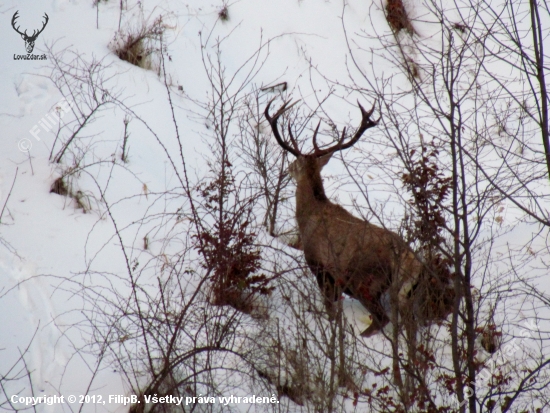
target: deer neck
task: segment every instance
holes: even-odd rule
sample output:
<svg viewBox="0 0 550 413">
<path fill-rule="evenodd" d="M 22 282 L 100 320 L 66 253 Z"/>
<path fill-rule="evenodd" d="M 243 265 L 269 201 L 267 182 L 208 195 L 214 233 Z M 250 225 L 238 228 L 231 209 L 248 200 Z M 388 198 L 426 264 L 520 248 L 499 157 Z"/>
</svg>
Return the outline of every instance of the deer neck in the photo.
<svg viewBox="0 0 550 413">
<path fill-rule="evenodd" d="M 299 226 L 303 226 L 308 218 L 309 217 L 320 211 L 321 204 L 329 202 L 326 196 L 324 188 L 320 174 L 316 174 L 312 176 L 304 176 L 297 182 L 296 195 L 296 216 Z"/>
</svg>

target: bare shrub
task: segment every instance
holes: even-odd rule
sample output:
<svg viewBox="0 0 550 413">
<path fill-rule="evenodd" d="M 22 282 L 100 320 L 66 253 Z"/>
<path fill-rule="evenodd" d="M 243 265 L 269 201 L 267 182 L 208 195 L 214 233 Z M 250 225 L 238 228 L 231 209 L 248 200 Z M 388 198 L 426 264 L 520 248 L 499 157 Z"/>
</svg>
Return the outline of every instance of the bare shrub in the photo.
<svg viewBox="0 0 550 413">
<path fill-rule="evenodd" d="M 114 85 L 116 75 L 110 74 L 111 64 L 105 64 L 104 60 L 90 59 L 69 49 L 58 51 L 49 48 L 48 52 L 51 72 L 46 76 L 55 86 L 63 98 L 49 115 L 58 119 L 50 119 L 48 132 L 55 134 L 50 151 L 49 159 L 56 170 L 58 177 L 51 185 L 50 192 L 70 198 L 77 208 L 81 208 L 84 212 L 99 209 L 102 202 L 102 184 L 99 171 L 105 165 L 117 165 L 127 169 L 126 161 L 128 150 L 127 140 L 129 135 L 128 128 L 129 119 L 126 115 L 124 123 L 123 153 L 119 162 L 113 155 L 118 149 L 115 144 L 108 148 L 100 138 L 106 132 L 102 128 L 102 120 L 104 116 L 115 115 L 122 104 L 120 100 L 121 95 Z M 83 176 L 92 186 L 76 184 Z M 40 132 L 44 133 L 45 126 L 41 127 Z"/>
<path fill-rule="evenodd" d="M 141 68 L 145 69 L 158 71 L 159 66 L 153 57 L 161 52 L 161 47 L 163 35 L 166 28 L 162 16 L 159 16 L 150 23 L 146 21 L 142 21 L 137 27 L 128 27 L 117 32 L 110 45 L 111 50 L 121 59 Z"/>
<path fill-rule="evenodd" d="M 32 372 L 29 368 L 27 359 L 30 358 L 31 346 L 36 336 L 37 328 L 25 348 L 19 348 L 19 356 L 11 362 L 2 368 L 4 369 L 0 374 L 0 408 L 5 411 L 12 411 L 16 412 L 24 410 L 16 407 L 18 405 L 10 400 L 15 395 L 21 396 L 24 394 L 27 396 L 35 395 L 27 390 L 32 388 L 33 383 L 32 378 Z M 9 289 L 7 292 L 1 291 L 0 299 L 5 297 L 12 289 Z M 3 352 L 7 350 L 5 347 L 0 350 L 4 359 L 7 355 Z"/>
<path fill-rule="evenodd" d="M 239 121 L 240 134 L 238 141 L 239 151 L 238 155 L 244 166 L 250 171 L 249 178 L 249 184 L 261 197 L 257 210 L 263 214 L 262 225 L 271 236 L 277 237 L 286 244 L 296 247 L 301 244 L 295 227 L 293 197 L 289 189 L 290 177 L 287 172 L 288 160 L 287 152 L 280 150 L 278 145 L 272 137 L 263 112 L 267 103 L 265 97 L 260 96 L 266 93 L 283 93 L 287 88 L 286 81 L 277 85 L 254 90 L 245 100 L 244 104 L 246 108 L 241 115 Z M 286 220 L 282 223 L 282 219 Z"/>
<path fill-rule="evenodd" d="M 82 166 L 82 161 L 91 150 L 93 146 L 94 134 L 84 134 L 97 119 L 108 109 L 112 109 L 120 95 L 112 86 L 111 81 L 113 77 L 108 74 L 111 64 L 105 64 L 103 59 L 98 60 L 92 57 L 89 61 L 83 56 L 67 48 L 56 53 L 52 48 L 48 48 L 48 59 L 51 63 L 49 78 L 64 98 L 61 105 L 57 107 L 56 111 L 64 110 L 65 116 L 58 116 L 58 124 L 49 125 L 51 129 L 57 127 L 55 138 L 50 151 L 50 161 L 59 164 L 63 161 L 70 164 Z"/>
</svg>

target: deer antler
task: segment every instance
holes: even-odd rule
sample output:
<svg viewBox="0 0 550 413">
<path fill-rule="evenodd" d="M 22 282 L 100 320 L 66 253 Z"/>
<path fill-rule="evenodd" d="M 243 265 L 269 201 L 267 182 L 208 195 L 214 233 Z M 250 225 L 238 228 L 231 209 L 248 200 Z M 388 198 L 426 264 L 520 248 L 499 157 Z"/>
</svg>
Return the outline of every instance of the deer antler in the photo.
<svg viewBox="0 0 550 413">
<path fill-rule="evenodd" d="M 313 135 L 313 139 L 314 153 L 316 153 L 321 150 L 318 147 L 316 138 L 318 133 L 319 127 L 320 129 L 321 120 L 319 120 L 318 124 L 315 130 Z"/>
<path fill-rule="evenodd" d="M 271 105 L 275 98 L 273 99 L 269 101 L 265 109 L 264 114 L 270 125 L 274 135 L 277 141 L 282 148 L 290 153 L 296 157 L 303 156 L 300 151 L 296 140 L 292 134 L 290 124 L 288 126 L 289 137 L 291 141 L 293 147 L 284 141 L 279 133 L 277 123 L 278 119 L 283 113 L 287 111 L 299 102 L 297 101 L 289 105 L 290 101 L 285 101 L 280 109 L 272 116 L 269 115 L 269 109 Z"/>
<path fill-rule="evenodd" d="M 357 102 L 362 114 L 362 122 L 352 138 L 345 143 L 346 133 L 346 128 L 343 128 L 341 136 L 337 143 L 330 147 L 323 149 L 318 148 L 317 137 L 321 122 L 320 120 L 313 134 L 314 157 L 320 157 L 331 153 L 349 148 L 355 144 L 366 130 L 377 125 L 380 119 L 375 120 L 371 120 L 370 117 L 374 111 L 375 103 L 369 111 L 365 110 L 361 104 Z M 288 126 L 288 133 L 292 146 L 283 140 L 278 130 L 277 122 L 279 117 L 295 105 L 299 101 L 290 104 L 290 101 L 285 101 L 280 109 L 272 116 L 269 115 L 269 109 L 275 97 L 267 105 L 264 114 L 271 126 L 274 135 L 277 141 L 282 148 L 297 157 L 304 156 L 300 151 L 297 142 L 292 133 L 290 123 Z"/>
<path fill-rule="evenodd" d="M 33 31 L 33 35 L 29 38 L 33 39 L 37 39 L 35 38 L 43 31 L 47 24 L 49 20 L 49 16 L 45 13 L 44 14 L 45 21 L 44 21 L 42 29 L 36 32 L 36 30 Z"/>
<path fill-rule="evenodd" d="M 15 24 L 16 24 L 16 20 L 19 16 L 18 15 L 18 11 L 16 11 L 12 18 L 12 22 L 11 20 L 12 26 L 16 32 L 23 36 L 27 37 L 26 31 L 23 33 L 19 31 L 19 25 L 16 29 Z"/>
<path fill-rule="evenodd" d="M 375 104 L 373 104 L 372 108 L 367 112 L 359 102 L 357 102 L 362 114 L 362 122 L 352 138 L 344 144 L 346 128 L 344 127 L 340 138 L 336 144 L 328 148 L 323 149 L 319 149 L 317 145 L 316 138 L 319 127 L 319 123 L 313 135 L 314 153 L 314 157 L 320 157 L 324 155 L 349 148 L 355 144 L 366 130 L 377 125 L 380 119 L 374 120 L 369 119 L 375 109 Z"/>
<path fill-rule="evenodd" d="M 34 30 L 32 35 L 30 36 L 27 35 L 27 31 L 26 29 L 24 33 L 18 30 L 20 26 L 19 25 L 16 29 L 15 23 L 16 25 L 16 21 L 19 16 L 17 10 L 16 12 L 12 18 L 12 26 L 17 33 L 18 33 L 25 38 L 25 40 L 31 41 L 35 40 L 38 36 L 45 28 L 49 20 L 49 16 L 45 12 L 44 14 L 45 22 L 44 20 L 43 27 L 39 30 Z"/>
</svg>

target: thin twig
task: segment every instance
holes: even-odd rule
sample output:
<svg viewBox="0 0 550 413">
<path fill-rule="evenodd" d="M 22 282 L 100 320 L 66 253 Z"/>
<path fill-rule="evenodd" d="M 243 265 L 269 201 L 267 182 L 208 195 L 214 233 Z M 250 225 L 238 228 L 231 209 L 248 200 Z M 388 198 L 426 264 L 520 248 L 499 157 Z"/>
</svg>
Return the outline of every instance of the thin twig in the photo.
<svg viewBox="0 0 550 413">
<path fill-rule="evenodd" d="M 0 213 L 0 225 L 2 222 L 2 217 L 5 209 L 7 205 L 9 199 L 12 193 L 13 188 L 17 177 L 18 172 L 18 168 L 17 166 L 14 178 L 9 192 L 5 202 L 3 206 L 2 210 Z"/>
</svg>

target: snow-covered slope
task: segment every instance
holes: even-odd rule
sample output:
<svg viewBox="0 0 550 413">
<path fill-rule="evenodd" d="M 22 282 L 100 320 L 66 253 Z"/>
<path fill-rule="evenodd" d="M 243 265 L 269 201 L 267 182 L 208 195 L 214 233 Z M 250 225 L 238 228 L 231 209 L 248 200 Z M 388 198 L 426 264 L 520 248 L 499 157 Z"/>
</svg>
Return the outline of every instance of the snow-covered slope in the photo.
<svg viewBox="0 0 550 413">
<path fill-rule="evenodd" d="M 124 274 L 124 265 L 112 225 L 100 203 L 94 179 L 106 190 L 104 196 L 113 206 L 111 211 L 122 228 L 155 211 L 155 195 L 177 184 L 167 156 L 177 154 L 178 148 L 164 83 L 154 72 L 135 67 L 117 58 L 109 48 L 119 23 L 120 5 L 116 2 L 99 2 L 99 12 L 92 2 L 73 1 L 29 2 L 7 2 L 2 5 L 1 46 L 0 121 L 2 125 L 0 176 L 0 199 L 7 204 L 2 217 L 0 263 L 2 270 L 2 353 L 0 369 L 4 373 L 15 363 L 14 375 L 25 366 L 31 373 L 31 380 L 22 379 L 7 383 L 9 392 L 31 395 L 30 380 L 34 395 L 85 394 L 91 381 L 94 394 L 127 394 L 123 379 L 112 369 L 102 370 L 92 382 L 96 361 L 79 353 L 86 340 L 75 326 L 83 321 L 80 298 L 69 293 L 73 286 L 67 281 L 89 268 Z M 342 4 L 289 1 L 272 2 L 240 1 L 228 6 L 229 20 L 221 21 L 218 14 L 224 4 L 207 4 L 203 2 L 128 2 L 122 18 L 122 28 L 144 19 L 151 21 L 158 15 L 164 16 L 167 53 L 166 70 L 173 84 L 172 92 L 184 154 L 192 176 L 201 176 L 205 167 L 201 154 L 207 152 L 199 135 L 206 127 L 192 114 L 201 110 L 193 101 L 206 101 L 211 90 L 201 55 L 201 43 L 208 43 L 206 52 L 214 57 L 212 46 L 218 42 L 222 51 L 221 60 L 229 76 L 236 72 L 235 88 L 248 76 L 249 65 L 238 71 L 256 51 L 262 64 L 253 82 L 257 87 L 286 82 L 296 97 L 309 98 L 326 93 L 329 85 L 316 85 L 313 91 L 308 79 L 312 76 L 308 61 L 335 80 L 345 70 L 345 44 L 342 29 Z M 111 78 L 105 85 L 149 124 L 166 149 L 135 119 L 130 124 L 129 161 L 125 168 L 106 165 L 88 168 L 73 181 L 74 190 L 89 194 L 90 211 L 86 213 L 70 198 L 50 193 L 51 184 L 72 165 L 50 163 L 48 159 L 55 143 L 60 148 L 54 129 L 46 131 L 41 122 L 57 110 L 63 97 L 51 80 L 53 60 L 39 61 L 14 60 L 13 55 L 24 54 L 24 42 L 11 26 L 11 18 L 18 9 L 21 28 L 40 27 L 45 12 L 50 20 L 36 42 L 34 54 L 66 52 L 61 59 L 67 61 L 78 57 L 82 62 L 101 61 Z M 120 154 L 123 131 L 123 112 L 112 105 L 103 112 L 100 119 L 88 127 L 81 148 L 90 148 L 83 161 L 88 163 Z M 379 21 L 383 15 L 377 8 L 358 1 L 349 5 L 346 14 L 347 24 L 354 30 L 370 24 L 374 13 Z M 347 114 L 334 105 L 326 108 L 334 116 Z M 59 411 L 60 406 L 42 406 L 43 411 Z M 135 236 L 140 241 L 147 231 L 140 227 Z M 25 364 L 16 362 L 26 347 Z M 37 125 L 41 131 L 34 135 L 29 132 Z M 105 407 L 109 411 L 116 411 L 116 403 Z"/>
</svg>

